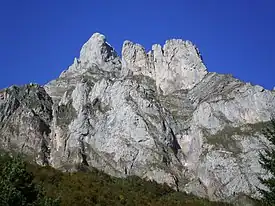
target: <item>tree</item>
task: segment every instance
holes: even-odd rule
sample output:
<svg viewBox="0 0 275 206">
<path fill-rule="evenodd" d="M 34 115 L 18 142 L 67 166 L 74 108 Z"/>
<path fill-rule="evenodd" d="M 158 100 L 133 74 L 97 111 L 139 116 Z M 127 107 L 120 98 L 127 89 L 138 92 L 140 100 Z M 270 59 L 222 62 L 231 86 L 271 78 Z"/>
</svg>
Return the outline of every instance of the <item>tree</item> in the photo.
<svg viewBox="0 0 275 206">
<path fill-rule="evenodd" d="M 264 128 L 263 133 L 267 139 L 268 139 L 271 144 L 271 146 L 270 147 L 265 149 L 264 152 L 260 152 L 260 161 L 259 161 L 262 167 L 267 170 L 270 174 L 269 178 L 259 178 L 260 182 L 267 187 L 267 190 L 261 189 L 258 188 L 263 197 L 262 200 L 264 204 L 269 205 L 275 205 L 275 120 L 272 120 L 271 123 L 270 127 Z"/>
<path fill-rule="evenodd" d="M 26 168 L 27 164 L 23 160 L 21 156 L 17 155 L 13 157 L 10 156 L 6 153 L 1 153 L 0 156 L 0 205 L 3 206 L 55 206 L 59 205 L 59 202 L 50 198 L 45 197 L 41 188 L 34 184 L 33 180 L 34 178 L 32 173 L 28 172 Z"/>
<path fill-rule="evenodd" d="M 35 186 L 32 182 L 32 175 L 27 172 L 25 163 L 17 156 L 13 158 L 4 157 L 6 160 L 2 168 L 0 180 L 0 204 L 4 206 L 14 205 L 15 206 L 21 206 L 29 205 L 35 201 L 38 195 L 38 191 L 36 190 Z"/>
</svg>

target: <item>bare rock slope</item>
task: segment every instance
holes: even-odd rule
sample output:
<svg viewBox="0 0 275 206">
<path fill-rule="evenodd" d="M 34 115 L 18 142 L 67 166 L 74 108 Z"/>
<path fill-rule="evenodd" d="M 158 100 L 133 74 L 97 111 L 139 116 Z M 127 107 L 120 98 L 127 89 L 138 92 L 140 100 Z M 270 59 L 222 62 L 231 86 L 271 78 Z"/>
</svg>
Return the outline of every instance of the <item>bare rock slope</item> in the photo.
<svg viewBox="0 0 275 206">
<path fill-rule="evenodd" d="M 259 186 L 258 175 L 266 175 L 258 163 L 258 151 L 267 145 L 267 141 L 261 133 L 261 129 L 270 121 L 275 112 L 275 92 L 246 83 L 227 75 L 208 72 L 197 49 L 191 42 L 175 39 L 166 41 L 164 46 L 153 45 L 152 50 L 147 53 L 141 45 L 128 41 L 124 41 L 121 59 L 102 34 L 96 33 L 82 46 L 79 58 L 75 58 L 73 64 L 56 79 L 42 87 L 33 84 L 20 87 L 11 87 L 0 91 L 0 144 L 6 149 L 15 149 L 32 155 L 38 162 L 67 170 L 76 169 L 77 165 L 93 166 L 109 174 L 122 177 L 134 175 L 168 184 L 176 189 L 188 192 L 215 200 L 231 201 L 241 195 L 259 197 L 255 186 Z"/>
</svg>

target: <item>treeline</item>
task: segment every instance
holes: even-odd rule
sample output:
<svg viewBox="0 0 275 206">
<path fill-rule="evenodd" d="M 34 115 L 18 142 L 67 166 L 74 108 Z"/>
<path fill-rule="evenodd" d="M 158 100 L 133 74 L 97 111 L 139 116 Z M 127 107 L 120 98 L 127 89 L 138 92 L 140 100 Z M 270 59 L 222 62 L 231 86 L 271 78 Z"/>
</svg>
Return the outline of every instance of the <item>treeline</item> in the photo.
<svg viewBox="0 0 275 206">
<path fill-rule="evenodd" d="M 136 205 L 149 206 L 173 206 L 177 205 L 200 206 L 215 206 L 229 205 L 224 203 L 211 202 L 205 199 L 201 199 L 181 192 L 177 192 L 165 185 L 158 184 L 153 181 L 145 181 L 137 177 L 130 177 L 123 179 L 112 177 L 101 172 L 95 169 L 89 172 L 84 172 L 64 173 L 50 167 L 43 167 L 36 165 L 26 163 L 21 157 L 17 156 L 11 157 L 5 153 L 0 154 L 0 205 L 3 206 L 94 206 L 114 206 L 125 205 L 132 206 Z"/>
</svg>

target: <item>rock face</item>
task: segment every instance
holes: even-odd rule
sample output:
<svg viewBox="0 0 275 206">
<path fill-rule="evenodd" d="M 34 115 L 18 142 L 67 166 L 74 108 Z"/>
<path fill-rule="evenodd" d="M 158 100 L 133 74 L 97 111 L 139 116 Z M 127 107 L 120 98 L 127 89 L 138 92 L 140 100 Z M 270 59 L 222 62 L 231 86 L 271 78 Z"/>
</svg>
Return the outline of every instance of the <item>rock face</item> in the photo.
<svg viewBox="0 0 275 206">
<path fill-rule="evenodd" d="M 122 52 L 122 67 L 129 69 L 133 72 L 133 75 L 142 75 L 147 76 L 155 80 L 157 89 L 165 94 L 171 93 L 177 90 L 187 89 L 191 89 L 199 82 L 200 82 L 207 73 L 206 69 L 202 61 L 200 54 L 198 50 L 191 42 L 187 41 L 173 39 L 166 42 L 163 48 L 159 45 L 153 45 L 151 51 L 147 54 L 142 46 L 138 44 L 135 44 L 129 41 L 125 41 L 123 45 Z"/>
<path fill-rule="evenodd" d="M 268 124 L 275 112 L 275 92 L 243 82 L 228 75 L 207 72 L 198 49 L 191 42 L 173 39 L 166 41 L 165 46 L 153 45 L 151 50 L 147 54 L 142 46 L 128 41 L 124 41 L 121 59 L 102 34 L 95 33 L 83 46 L 78 59 L 56 79 L 41 87 L 37 85 L 29 85 L 21 87 L 13 87 L 0 91 L 0 129 L 1 145 L 6 149 L 17 148 L 33 157 L 42 164 L 48 164 L 64 170 L 74 170 L 79 165 L 91 166 L 102 170 L 109 174 L 122 177 L 133 175 L 155 180 L 160 183 L 167 183 L 174 188 L 214 200 L 232 201 L 244 195 L 259 197 L 255 186 L 259 186 L 258 176 L 263 176 L 267 174 L 258 163 L 258 152 L 269 144 L 261 133 L 261 129 Z"/>
<path fill-rule="evenodd" d="M 39 164 L 47 164 L 50 157 L 50 142 L 49 135 L 51 132 L 50 126 L 52 119 L 52 105 L 53 105 L 51 97 L 45 92 L 44 88 L 37 85 L 32 84 L 21 87 L 14 86 L 0 91 L 0 144 L 3 149 L 11 150 L 15 152 L 22 152 L 32 155 Z"/>
</svg>

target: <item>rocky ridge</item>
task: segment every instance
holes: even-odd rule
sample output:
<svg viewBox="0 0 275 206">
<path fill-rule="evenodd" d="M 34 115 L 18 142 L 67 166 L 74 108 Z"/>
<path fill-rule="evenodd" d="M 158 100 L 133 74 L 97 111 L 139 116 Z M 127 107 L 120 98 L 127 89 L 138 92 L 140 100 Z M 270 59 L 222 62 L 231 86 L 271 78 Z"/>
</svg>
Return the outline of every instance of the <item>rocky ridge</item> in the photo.
<svg viewBox="0 0 275 206">
<path fill-rule="evenodd" d="M 140 45 L 126 40 L 123 45 L 121 59 L 102 34 L 96 33 L 82 46 L 79 58 L 75 58 L 73 64 L 56 79 L 43 86 L 32 84 L 21 87 L 14 86 L 0 91 L 0 141 L 4 149 L 21 151 L 30 155 L 41 164 L 48 164 L 64 170 L 74 170 L 80 165 L 96 167 L 109 174 L 121 177 L 136 175 L 162 183 L 166 183 L 176 189 L 214 200 L 232 201 L 245 195 L 256 198 L 260 197 L 255 186 L 259 186 L 258 176 L 263 176 L 267 174 L 258 163 L 258 151 L 269 145 L 260 130 L 268 124 L 275 113 L 275 92 L 243 82 L 229 75 L 218 74 L 207 71 L 199 51 L 191 42 L 177 39 L 167 40 L 164 45 L 153 45 L 152 50 L 148 52 Z"/>
</svg>

